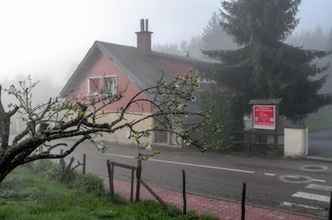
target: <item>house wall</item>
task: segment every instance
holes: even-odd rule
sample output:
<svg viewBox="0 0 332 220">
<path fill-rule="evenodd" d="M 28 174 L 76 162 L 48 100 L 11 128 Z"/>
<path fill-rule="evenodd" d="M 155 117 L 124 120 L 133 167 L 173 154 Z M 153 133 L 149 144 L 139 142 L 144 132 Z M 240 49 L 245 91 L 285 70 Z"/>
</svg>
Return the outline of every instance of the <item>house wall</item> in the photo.
<svg viewBox="0 0 332 220">
<path fill-rule="evenodd" d="M 76 98 L 80 99 L 88 96 L 88 78 L 90 77 L 103 76 L 110 75 L 118 77 L 118 92 L 122 93 L 123 97 L 117 102 L 111 104 L 105 108 L 105 115 L 100 120 L 100 122 L 110 122 L 115 120 L 119 116 L 118 112 L 120 112 L 122 107 L 126 106 L 130 99 L 141 90 L 136 86 L 134 82 L 131 82 L 126 74 L 122 73 L 120 69 L 117 65 L 113 63 L 111 59 L 105 57 L 100 55 L 97 59 L 95 63 L 88 69 L 86 78 L 82 81 L 76 90 L 69 95 L 70 98 Z M 140 119 L 148 114 L 152 112 L 151 103 L 142 102 L 133 105 L 129 108 L 128 113 L 125 117 L 128 121 Z M 108 135 L 104 135 L 103 139 L 111 142 L 122 143 L 126 144 L 134 142 L 128 139 L 129 134 L 129 130 L 126 128 L 118 131 L 113 134 Z M 148 119 L 138 125 L 137 128 L 142 129 L 147 129 L 152 128 L 153 124 L 153 119 Z M 152 142 L 152 136 L 144 140 L 146 141 Z M 148 98 L 144 95 L 140 95 L 139 98 Z"/>
<path fill-rule="evenodd" d="M 118 92 L 122 93 L 123 97 L 117 102 L 113 103 L 106 108 L 105 109 L 106 112 L 119 112 L 121 108 L 125 106 L 133 96 L 137 94 L 141 90 L 135 84 L 135 83 L 130 81 L 127 75 L 121 72 L 120 68 L 115 64 L 114 64 L 112 60 L 103 56 L 99 56 L 94 64 L 88 69 L 87 73 L 87 77 L 82 81 L 77 89 L 73 93 L 68 96 L 78 98 L 83 98 L 88 96 L 88 77 L 105 76 L 110 75 L 118 77 Z M 137 104 L 132 105 L 128 112 L 137 113 L 146 113 L 151 112 L 151 103 L 141 102 Z M 138 98 L 146 98 L 143 94 Z"/>
<path fill-rule="evenodd" d="M 85 72 L 87 76 L 73 92 L 68 97 L 81 99 L 88 96 L 88 78 L 91 77 L 112 75 L 118 77 L 118 91 L 122 92 L 123 98 L 119 101 L 108 106 L 105 110 L 106 113 L 100 122 L 110 122 L 114 120 L 118 117 L 118 113 L 129 101 L 132 97 L 140 91 L 136 84 L 130 80 L 126 74 L 121 72 L 121 69 L 109 58 L 102 55 L 99 55 L 94 63 Z M 165 59 L 161 58 L 160 63 L 161 67 L 167 72 L 182 75 L 189 73 L 194 67 L 190 64 L 170 59 Z M 139 103 L 134 105 L 128 110 L 128 114 L 126 114 L 126 119 L 130 121 L 140 119 L 153 111 L 150 103 Z M 129 140 L 128 137 L 130 133 L 129 129 L 125 128 L 118 131 L 113 134 L 104 135 L 103 139 L 111 142 L 128 144 L 130 143 L 134 143 L 134 140 Z M 154 126 L 153 120 L 152 118 L 141 123 L 136 127 L 139 129 L 148 129 Z M 177 137 L 173 136 L 169 139 L 169 145 L 177 145 L 176 138 Z M 152 143 L 154 139 L 153 134 L 144 139 L 143 142 Z M 147 98 L 143 94 L 138 98 Z"/>
<path fill-rule="evenodd" d="M 130 129 L 126 127 L 112 134 L 104 134 L 102 138 L 103 139 L 113 143 L 128 144 L 134 144 L 136 143 L 134 139 L 129 139 L 130 133 Z M 150 114 L 146 113 L 130 113 L 125 115 L 126 120 L 124 121 L 117 126 L 119 126 L 128 121 L 138 120 Z M 153 118 L 149 118 L 136 125 L 134 128 L 138 130 L 143 130 L 148 129 L 153 127 L 154 121 L 153 123 Z M 99 119 L 99 122 L 104 123 L 102 122 L 107 122 L 112 121 L 119 117 L 119 113 L 112 113 L 110 114 L 106 114 L 103 118 Z M 153 140 L 153 134 L 150 135 L 150 136 L 142 138 L 140 140 L 142 144 L 152 144 Z"/>
</svg>

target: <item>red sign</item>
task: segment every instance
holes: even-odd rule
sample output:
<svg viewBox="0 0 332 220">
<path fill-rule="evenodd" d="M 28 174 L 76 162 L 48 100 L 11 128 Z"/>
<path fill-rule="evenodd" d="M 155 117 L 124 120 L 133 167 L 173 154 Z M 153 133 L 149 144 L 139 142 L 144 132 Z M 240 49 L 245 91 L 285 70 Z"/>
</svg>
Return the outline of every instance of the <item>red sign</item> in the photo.
<svg viewBox="0 0 332 220">
<path fill-rule="evenodd" d="M 274 105 L 254 105 L 253 108 L 253 128 L 260 129 L 275 130 L 276 128 L 276 106 Z"/>
</svg>

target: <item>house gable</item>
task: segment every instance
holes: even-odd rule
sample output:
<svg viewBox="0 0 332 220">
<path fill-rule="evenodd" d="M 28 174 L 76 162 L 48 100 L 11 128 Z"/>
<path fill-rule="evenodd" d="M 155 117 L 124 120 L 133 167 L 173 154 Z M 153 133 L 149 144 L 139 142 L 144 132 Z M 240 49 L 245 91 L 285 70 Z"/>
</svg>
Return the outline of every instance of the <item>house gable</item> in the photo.
<svg viewBox="0 0 332 220">
<path fill-rule="evenodd" d="M 203 79 L 204 75 L 213 64 L 193 59 L 189 57 L 183 57 L 155 52 L 151 50 L 151 37 L 152 33 L 148 29 L 148 20 L 141 20 L 141 31 L 137 33 L 138 40 L 137 47 L 133 47 L 98 41 L 95 42 L 66 84 L 60 94 L 62 97 L 70 99 L 83 99 L 90 95 L 90 91 L 96 92 L 104 90 L 101 79 L 104 77 L 112 77 L 109 82 L 110 88 L 114 89 L 113 84 L 116 80 L 117 86 L 117 92 L 123 96 L 120 100 L 109 105 L 105 109 L 105 113 L 115 113 L 120 111 L 129 101 L 134 96 L 141 90 L 156 86 L 160 80 L 170 81 L 176 79 L 176 76 L 191 74 L 193 70 L 199 70 Z M 153 110 L 150 102 L 135 103 L 127 112 L 136 114 L 126 114 L 126 120 L 136 120 L 145 116 L 145 113 L 151 113 Z M 176 144 L 176 136 L 168 134 L 162 134 L 154 133 L 153 136 L 147 138 L 159 143 Z M 128 129 L 121 129 L 111 136 L 111 140 L 126 143 L 131 141 L 127 138 L 131 131 Z M 152 128 L 156 125 L 153 117 L 145 120 L 139 125 L 141 129 Z M 108 122 L 117 119 L 120 114 L 105 114 L 103 120 Z M 145 93 L 137 97 L 140 99 L 151 99 L 151 94 Z M 197 107 L 195 102 L 189 108 Z M 93 89 L 90 85 L 94 85 Z"/>
<path fill-rule="evenodd" d="M 137 94 L 141 89 L 136 84 L 134 80 L 133 82 L 130 78 L 114 60 L 106 56 L 100 52 L 98 48 L 92 47 L 93 52 L 89 51 L 90 55 L 87 55 L 87 58 L 83 60 L 78 69 L 73 75 L 69 82 L 68 87 L 72 86 L 72 89 L 67 92 L 63 90 L 64 97 L 71 99 L 76 99 L 81 100 L 89 96 L 89 79 L 97 78 L 110 77 L 115 77 L 117 82 L 117 92 L 124 96 L 118 101 L 111 104 L 105 108 L 105 112 L 119 112 L 121 108 L 125 106 L 133 96 Z M 132 105 L 128 112 L 135 113 L 140 113 L 151 112 L 151 105 L 146 102 L 142 102 Z M 143 93 L 139 98 L 146 98 Z"/>
</svg>

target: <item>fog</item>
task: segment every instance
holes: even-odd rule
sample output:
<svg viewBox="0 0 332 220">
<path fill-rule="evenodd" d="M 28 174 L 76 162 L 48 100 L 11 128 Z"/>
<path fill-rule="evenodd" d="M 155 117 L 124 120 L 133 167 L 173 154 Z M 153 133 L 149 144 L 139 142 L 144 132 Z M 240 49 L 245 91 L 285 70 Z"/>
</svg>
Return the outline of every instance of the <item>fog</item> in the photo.
<svg viewBox="0 0 332 220">
<path fill-rule="evenodd" d="M 42 81 L 36 91 L 36 97 L 43 96 L 56 95 L 79 63 L 95 40 L 99 40 L 135 46 L 136 41 L 134 32 L 138 30 L 138 23 L 140 18 L 150 18 L 151 29 L 154 33 L 153 40 L 153 45 L 180 45 L 182 41 L 190 42 L 192 38 L 199 40 L 213 13 L 217 11 L 220 5 L 220 0 L 194 0 L 186 1 L 170 0 L 166 1 L 156 0 L 73 0 L 69 1 L 63 0 L 54 1 L 48 0 L 40 0 L 24 1 L 14 0 L 0 2 L 0 25 L 1 29 L 0 42 L 0 56 L 1 60 L 0 75 L 1 82 L 6 82 L 14 80 L 22 80 L 23 76 L 30 74 L 36 80 Z M 320 27 L 323 33 L 327 33 L 331 30 L 330 15 L 332 8 L 332 0 L 303 0 L 299 16 L 301 22 L 296 31 L 296 36 Z M 200 51 L 198 46 L 195 50 Z"/>
</svg>

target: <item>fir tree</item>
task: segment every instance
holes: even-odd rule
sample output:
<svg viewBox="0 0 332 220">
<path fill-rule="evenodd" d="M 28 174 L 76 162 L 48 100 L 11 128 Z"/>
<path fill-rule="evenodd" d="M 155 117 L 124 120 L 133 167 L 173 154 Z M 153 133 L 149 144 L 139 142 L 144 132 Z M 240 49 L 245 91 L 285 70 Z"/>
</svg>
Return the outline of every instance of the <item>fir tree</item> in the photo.
<svg viewBox="0 0 332 220">
<path fill-rule="evenodd" d="M 225 32 L 223 28 L 220 24 L 221 22 L 221 18 L 217 13 L 213 13 L 213 14 L 208 24 L 205 28 L 202 37 L 203 47 L 208 50 L 217 48 L 218 49 L 233 49 L 237 48 L 237 44 L 235 43 L 230 35 Z"/>
<path fill-rule="evenodd" d="M 331 29 L 329 34 L 328 41 L 328 49 L 331 50 L 332 50 L 332 29 Z"/>
<path fill-rule="evenodd" d="M 285 41 L 289 35 L 293 32 L 299 21 L 296 17 L 301 0 L 238 0 L 226 1 L 222 1 L 221 16 L 222 16 L 221 25 L 226 32 L 234 37 L 234 39 L 241 47 L 235 50 L 223 50 L 205 51 L 206 54 L 214 58 L 220 59 L 222 63 L 214 75 L 217 81 L 228 84 L 242 100 L 242 105 L 238 108 L 247 109 L 249 99 L 256 99 L 283 98 L 280 107 L 280 113 L 296 121 L 302 119 L 308 114 L 316 111 L 322 106 L 331 103 L 331 97 L 327 95 L 319 94 L 319 91 L 326 80 L 326 76 L 322 74 L 328 67 L 320 67 L 315 61 L 319 58 L 325 57 L 328 53 L 323 51 L 313 50 L 307 50 L 286 44 Z"/>
</svg>

